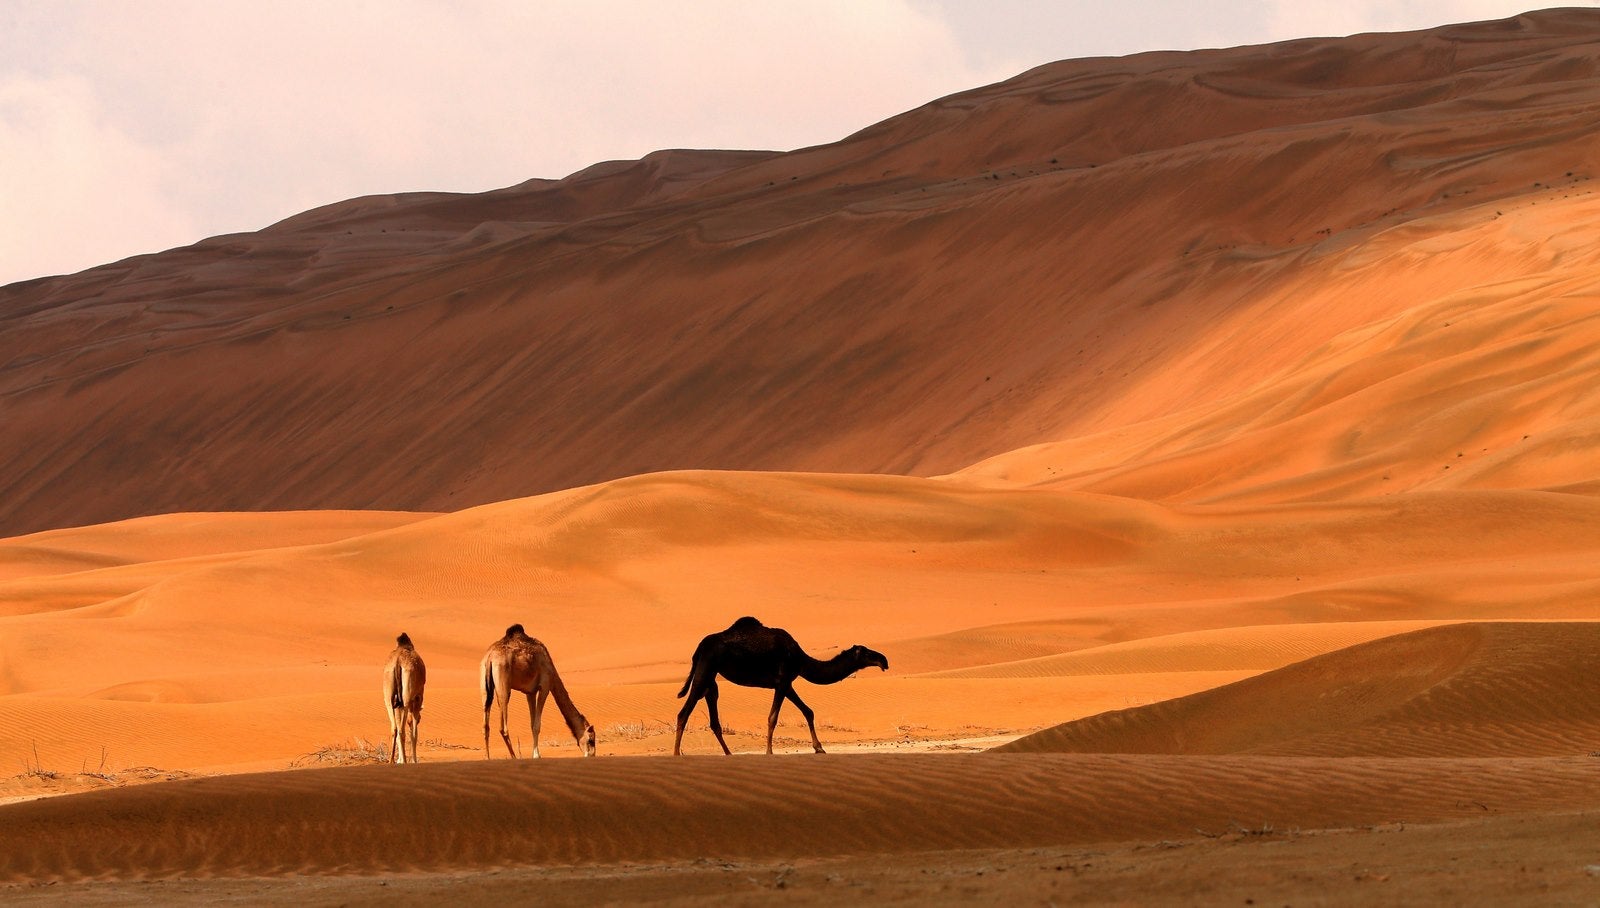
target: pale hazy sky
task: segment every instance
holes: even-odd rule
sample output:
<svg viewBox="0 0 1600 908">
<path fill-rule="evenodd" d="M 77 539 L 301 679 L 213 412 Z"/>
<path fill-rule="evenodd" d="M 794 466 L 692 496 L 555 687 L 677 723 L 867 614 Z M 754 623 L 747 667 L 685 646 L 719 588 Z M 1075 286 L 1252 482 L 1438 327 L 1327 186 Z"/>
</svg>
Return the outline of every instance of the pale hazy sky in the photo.
<svg viewBox="0 0 1600 908">
<path fill-rule="evenodd" d="M 366 194 L 418 190 L 483 191 L 535 177 L 560 177 L 597 161 L 638 157 L 660 147 L 791 149 L 825 142 L 943 95 L 995 81 L 1056 59 L 1259 43 L 1297 37 L 1397 30 L 1508 16 L 1532 7 L 1529 0 L 692 0 L 136 0 L 0 0 L 0 284 L 83 268 L 220 234 L 255 229 L 314 206 Z"/>
</svg>

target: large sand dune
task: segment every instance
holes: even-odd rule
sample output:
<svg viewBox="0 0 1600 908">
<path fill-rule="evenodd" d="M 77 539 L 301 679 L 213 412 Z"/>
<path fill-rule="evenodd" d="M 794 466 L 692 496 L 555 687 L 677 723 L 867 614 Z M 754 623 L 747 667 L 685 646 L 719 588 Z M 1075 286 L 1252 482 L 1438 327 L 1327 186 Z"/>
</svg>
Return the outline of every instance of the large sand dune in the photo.
<svg viewBox="0 0 1600 908">
<path fill-rule="evenodd" d="M 0 897 L 31 895 L 28 882 L 402 873 L 489 893 L 496 868 L 658 862 L 640 885 L 674 886 L 706 855 L 747 862 L 899 855 L 893 867 L 1008 850 L 1515 816 L 1552 831 L 1565 811 L 1597 811 L 1600 734 L 1600 441 L 1600 159 L 1600 13 L 1561 10 L 1425 32 L 1053 64 L 907 112 L 833 144 L 786 153 L 669 151 L 480 195 L 410 194 L 343 201 L 268 228 L 0 291 L 0 835 Z M 680 687 L 699 639 L 747 614 L 788 629 L 816 657 L 866 643 L 891 663 L 828 687 L 799 683 L 830 755 L 813 757 L 804 723 L 788 708 L 764 758 L 767 691 L 723 685 L 722 712 L 737 758 L 719 758 L 702 710 L 691 719 L 683 759 L 669 760 Z M 540 763 L 486 762 L 478 658 L 512 622 L 542 638 L 599 739 L 600 759 L 582 760 L 559 719 L 546 717 Z M 327 766 L 379 760 L 388 736 L 377 671 L 402 630 L 429 663 L 420 767 Z M 1495 856 L 1467 860 L 1480 872 L 1554 852 L 1494 825 Z M 71 899 L 159 900 L 173 890 L 56 889 Z M 1306 853 L 1330 867 L 1349 851 L 1328 839 Z M 510 727 L 523 752 L 531 734 L 519 700 Z M 295 890 L 262 882 L 253 897 L 290 900 Z M 1128 866 L 1168 866 L 1126 844 Z"/>
<path fill-rule="evenodd" d="M 0 290 L 0 392 L 9 431 L 0 440 L 0 532 L 7 535 L 175 511 L 354 508 L 442 511 L 668 468 L 943 473 L 1024 447 L 1107 432 L 1046 461 L 994 470 L 1034 482 L 1063 472 L 1113 493 L 1208 498 L 1257 490 L 1272 500 L 1436 485 L 1449 465 L 1448 485 L 1542 488 L 1585 482 L 1594 365 L 1581 305 L 1594 274 L 1596 15 L 1571 9 L 1431 32 L 1048 64 L 1009 81 L 936 101 L 832 144 L 779 155 L 671 152 L 478 196 L 405 195 L 345 202 L 262 230 Z"/>
</svg>

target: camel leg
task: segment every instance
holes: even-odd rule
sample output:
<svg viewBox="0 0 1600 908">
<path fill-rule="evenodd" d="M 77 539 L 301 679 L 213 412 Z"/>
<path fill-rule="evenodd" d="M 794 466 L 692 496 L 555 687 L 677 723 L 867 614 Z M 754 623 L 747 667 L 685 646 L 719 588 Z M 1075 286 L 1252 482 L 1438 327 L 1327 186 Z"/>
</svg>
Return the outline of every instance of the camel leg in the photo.
<svg viewBox="0 0 1600 908">
<path fill-rule="evenodd" d="M 695 707 L 706 694 L 706 683 L 698 677 L 694 677 L 684 703 L 678 714 L 673 753 L 674 756 L 681 755 L 681 740 L 688 721 Z"/>
<path fill-rule="evenodd" d="M 413 763 L 420 762 L 418 755 L 418 743 L 420 720 L 420 708 L 408 711 L 408 715 L 410 728 L 410 738 L 411 760 Z"/>
<path fill-rule="evenodd" d="M 532 758 L 540 758 L 540 753 L 539 741 L 542 722 L 542 712 L 549 694 L 548 689 L 542 687 L 537 690 L 537 696 L 532 691 L 527 695 L 531 717 L 531 724 L 533 744 Z"/>
<path fill-rule="evenodd" d="M 403 710 L 397 707 L 391 707 L 389 711 L 389 717 L 391 724 L 391 750 L 389 762 L 394 763 L 404 763 L 403 746 L 403 729 L 404 717 Z"/>
<path fill-rule="evenodd" d="M 495 692 L 495 698 L 499 713 L 499 732 L 512 759 L 517 759 L 518 755 L 515 750 L 508 732 L 509 706 L 509 699 L 510 689 L 503 684 L 497 684 Z"/>
<path fill-rule="evenodd" d="M 781 684 L 774 689 L 773 703 L 768 715 L 766 753 L 770 756 L 773 752 L 772 744 L 776 725 L 785 693 L 785 687 Z"/>
<path fill-rule="evenodd" d="M 674 756 L 681 755 L 681 741 L 688 719 L 699 699 L 698 695 L 692 694 L 686 700 L 685 704 L 681 709 L 677 720 L 673 752 Z"/>
<path fill-rule="evenodd" d="M 825 753 L 816 732 L 814 721 L 814 712 L 798 696 L 791 684 L 786 691 L 786 695 L 795 705 L 803 715 L 807 723 L 816 753 Z"/>
<path fill-rule="evenodd" d="M 492 753 L 490 749 L 490 720 L 492 700 L 485 703 L 484 712 L 484 721 L 483 725 L 485 748 L 485 755 L 486 759 L 492 759 Z"/>
<path fill-rule="evenodd" d="M 501 704 L 501 708 L 499 713 L 500 719 L 500 725 L 499 730 L 508 752 L 510 758 L 515 759 L 519 757 L 511 741 L 507 728 L 509 703 Z"/>
<path fill-rule="evenodd" d="M 719 692 L 714 676 L 707 685 L 705 696 L 709 718 L 709 726 L 725 755 L 731 755 L 731 751 L 724 739 L 717 703 Z"/>
</svg>

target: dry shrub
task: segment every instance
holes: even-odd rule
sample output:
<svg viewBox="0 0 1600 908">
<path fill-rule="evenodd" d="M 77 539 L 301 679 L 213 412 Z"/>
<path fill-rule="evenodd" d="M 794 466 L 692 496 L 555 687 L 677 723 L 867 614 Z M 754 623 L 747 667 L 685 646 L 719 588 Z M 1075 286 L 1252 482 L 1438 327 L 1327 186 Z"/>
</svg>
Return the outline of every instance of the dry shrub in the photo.
<svg viewBox="0 0 1600 908">
<path fill-rule="evenodd" d="M 363 737 L 357 736 L 345 741 L 330 745 L 326 745 L 291 761 L 290 767 L 302 767 L 316 765 L 348 765 L 390 762 L 390 746 L 386 743 L 373 743 Z"/>
</svg>

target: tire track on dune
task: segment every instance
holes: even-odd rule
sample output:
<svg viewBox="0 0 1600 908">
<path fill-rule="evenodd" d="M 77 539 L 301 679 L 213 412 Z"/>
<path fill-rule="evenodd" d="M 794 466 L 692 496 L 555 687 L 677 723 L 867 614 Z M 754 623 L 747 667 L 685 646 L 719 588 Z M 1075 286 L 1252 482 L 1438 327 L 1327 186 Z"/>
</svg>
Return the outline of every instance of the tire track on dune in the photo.
<svg viewBox="0 0 1600 908">
<path fill-rule="evenodd" d="M 1308 828 L 1441 820 L 1502 810 L 1580 809 L 1600 806 L 1600 761 L 1587 758 L 1444 760 L 1212 757 L 990 753 L 969 755 L 633 758 L 376 766 L 184 780 L 0 807 L 0 880 L 18 882 L 409 872 L 690 859 L 710 855 L 732 858 L 797 857 L 1053 845 L 1191 835 L 1240 827 Z"/>
</svg>

